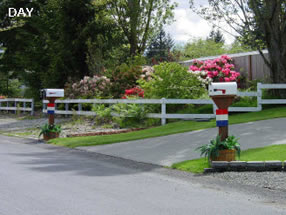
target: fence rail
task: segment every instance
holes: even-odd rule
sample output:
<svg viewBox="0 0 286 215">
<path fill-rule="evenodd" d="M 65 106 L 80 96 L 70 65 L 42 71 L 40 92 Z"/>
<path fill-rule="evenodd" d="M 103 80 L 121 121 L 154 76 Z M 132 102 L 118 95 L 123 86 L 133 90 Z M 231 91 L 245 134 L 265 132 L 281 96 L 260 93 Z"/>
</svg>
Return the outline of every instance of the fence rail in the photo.
<svg viewBox="0 0 286 215">
<path fill-rule="evenodd" d="M 166 124 L 166 119 L 208 119 L 215 118 L 215 114 L 216 106 L 211 99 L 166 99 L 161 99 L 99 99 L 78 99 L 56 100 L 55 103 L 58 104 L 65 104 L 65 110 L 55 110 L 56 114 L 70 115 L 73 114 L 90 116 L 94 116 L 97 114 L 92 111 L 82 111 L 82 104 L 116 104 L 120 103 L 129 104 L 161 104 L 161 113 L 153 113 L 147 114 L 147 118 L 161 118 L 161 123 L 162 125 Z M 262 104 L 286 104 L 286 99 L 262 99 L 262 89 L 286 89 L 286 84 L 265 84 L 257 83 L 257 92 L 238 92 L 238 97 L 257 97 L 257 107 L 230 107 L 228 112 L 257 112 L 262 110 Z M 208 104 L 213 105 L 213 114 L 168 114 L 166 111 L 166 104 Z M 73 111 L 69 110 L 69 104 L 78 104 L 78 111 Z M 43 100 L 43 112 L 47 113 L 46 112 L 46 105 L 48 102 L 48 100 Z"/>
<path fill-rule="evenodd" d="M 94 116 L 97 114 L 92 111 L 82 111 L 82 104 L 120 104 L 118 103 L 125 104 L 161 104 L 161 113 L 151 113 L 147 114 L 147 118 L 161 118 L 161 123 L 162 125 L 166 124 L 166 119 L 208 119 L 215 118 L 215 114 L 216 106 L 211 99 L 167 99 L 161 98 L 163 99 L 77 99 L 57 100 L 55 101 L 56 105 L 55 113 L 63 115 L 71 115 L 75 114 L 77 115 Z M 207 114 L 171 114 L 167 113 L 166 109 L 167 104 L 208 104 L 213 106 L 213 113 Z M 259 106 L 255 107 L 233 107 L 229 108 L 229 112 L 245 112 L 258 111 L 260 110 Z M 257 97 L 258 92 L 239 92 L 237 96 Z M 43 100 L 43 112 L 45 113 L 47 112 L 46 107 L 49 100 Z M 65 110 L 57 110 L 57 104 L 65 104 Z M 77 104 L 77 110 L 70 110 L 70 104 Z"/>
<path fill-rule="evenodd" d="M 13 98 L 9 98 L 7 99 L 0 99 L 0 111 L 14 111 L 14 113 L 17 113 L 18 111 L 27 112 L 31 112 L 31 115 L 34 115 L 34 100 L 32 99 L 25 99 Z"/>
</svg>

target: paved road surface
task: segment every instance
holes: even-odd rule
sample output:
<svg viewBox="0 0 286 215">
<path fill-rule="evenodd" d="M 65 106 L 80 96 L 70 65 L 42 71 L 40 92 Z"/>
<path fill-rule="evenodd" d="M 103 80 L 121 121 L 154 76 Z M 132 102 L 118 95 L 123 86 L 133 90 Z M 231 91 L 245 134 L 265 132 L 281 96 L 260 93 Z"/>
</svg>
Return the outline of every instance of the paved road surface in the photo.
<svg viewBox="0 0 286 215">
<path fill-rule="evenodd" d="M 149 163 L 167 166 L 170 166 L 174 163 L 186 160 L 194 159 L 200 157 L 199 152 L 195 151 L 196 148 L 206 143 L 207 143 L 217 135 L 217 128 L 196 131 L 172 135 L 154 138 L 119 143 L 107 145 L 88 147 L 82 147 L 82 149 L 95 152 L 129 159 Z M 242 124 L 231 125 L 230 128 L 229 133 L 234 135 L 240 138 L 239 142 L 240 142 L 242 149 L 260 147 L 273 144 L 286 144 L 286 134 L 285 130 L 286 122 L 286 118 L 275 119 L 253 122 Z"/>
<path fill-rule="evenodd" d="M 0 215 L 136 215 L 176 215 L 225 214 L 229 215 L 242 214 L 260 215 L 279 214 L 286 214 L 286 209 L 279 204 L 272 202 L 271 197 L 261 198 L 265 194 L 258 194 L 247 187 L 248 193 L 236 191 L 233 185 L 228 185 L 223 182 L 216 184 L 210 179 L 203 177 L 197 177 L 182 172 L 161 168 L 154 165 L 148 165 L 102 155 L 52 146 L 44 144 L 25 144 L 31 141 L 13 138 L 0 136 Z M 286 196 L 282 195 L 280 199 Z"/>
</svg>

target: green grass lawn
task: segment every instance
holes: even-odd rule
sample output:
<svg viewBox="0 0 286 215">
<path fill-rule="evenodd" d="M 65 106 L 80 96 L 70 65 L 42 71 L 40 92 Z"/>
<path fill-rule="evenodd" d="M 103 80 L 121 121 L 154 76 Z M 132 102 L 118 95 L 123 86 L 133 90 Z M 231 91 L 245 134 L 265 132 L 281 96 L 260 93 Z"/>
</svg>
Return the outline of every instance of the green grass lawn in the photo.
<svg viewBox="0 0 286 215">
<path fill-rule="evenodd" d="M 278 160 L 282 161 L 286 160 L 286 144 L 282 144 L 284 145 L 276 145 L 259 148 L 255 148 L 246 150 L 241 152 L 241 156 L 239 160 L 244 161 L 259 161 L 274 160 Z M 202 173 L 204 169 L 209 167 L 207 159 L 203 158 L 198 159 L 185 161 L 178 163 L 172 165 L 172 168 L 191 172 L 196 173 Z"/>
<path fill-rule="evenodd" d="M 208 122 L 184 121 L 170 123 L 166 125 L 128 133 L 116 134 L 112 135 L 96 136 L 82 137 L 62 138 L 54 139 L 48 142 L 50 143 L 70 147 L 88 146 L 108 144 L 133 140 L 162 136 L 173 134 L 214 127 L 216 126 L 214 119 Z M 242 123 L 254 121 L 263 120 L 282 117 L 286 117 L 286 107 L 274 107 L 276 108 L 266 109 L 259 112 L 253 112 L 247 113 L 233 114 L 229 116 L 229 123 L 232 124 Z"/>
</svg>

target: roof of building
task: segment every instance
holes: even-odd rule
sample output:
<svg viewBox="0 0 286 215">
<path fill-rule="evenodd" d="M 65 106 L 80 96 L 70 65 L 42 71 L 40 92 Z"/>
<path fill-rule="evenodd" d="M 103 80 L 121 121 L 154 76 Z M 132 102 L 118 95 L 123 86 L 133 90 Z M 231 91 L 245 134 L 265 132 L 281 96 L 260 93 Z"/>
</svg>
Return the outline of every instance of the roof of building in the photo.
<svg viewBox="0 0 286 215">
<path fill-rule="evenodd" d="M 233 54 L 227 54 L 228 56 L 232 58 L 236 57 L 240 57 L 253 55 L 257 55 L 260 53 L 257 51 L 253 51 L 249 52 L 245 52 Z M 193 62 L 195 60 L 201 60 L 199 61 L 210 60 L 215 59 L 221 56 L 222 55 L 219 55 L 215 56 L 211 56 L 198 58 L 185 61 L 180 62 L 183 64 L 189 64 Z M 263 53 L 266 54 L 268 53 L 268 50 L 262 50 Z"/>
</svg>

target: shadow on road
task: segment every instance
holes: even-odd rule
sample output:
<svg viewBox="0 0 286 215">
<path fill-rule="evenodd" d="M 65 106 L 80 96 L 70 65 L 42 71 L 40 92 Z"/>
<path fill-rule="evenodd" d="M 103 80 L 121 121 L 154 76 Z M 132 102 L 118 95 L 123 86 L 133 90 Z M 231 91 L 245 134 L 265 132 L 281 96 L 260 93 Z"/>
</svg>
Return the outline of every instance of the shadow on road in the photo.
<svg viewBox="0 0 286 215">
<path fill-rule="evenodd" d="M 161 166 L 149 164 L 135 162 L 135 161 L 108 156 L 96 153 L 92 153 L 78 150 L 59 147 L 43 144 L 31 144 L 26 146 L 25 152 L 19 152 L 9 153 L 9 155 L 16 156 L 18 157 L 18 164 L 27 166 L 29 168 L 34 171 L 57 173 L 68 172 L 72 174 L 84 175 L 89 176 L 110 176 L 128 174 L 137 174 L 141 172 L 146 172 L 161 168 Z M 29 152 L 29 148 L 33 150 L 35 152 Z"/>
</svg>

